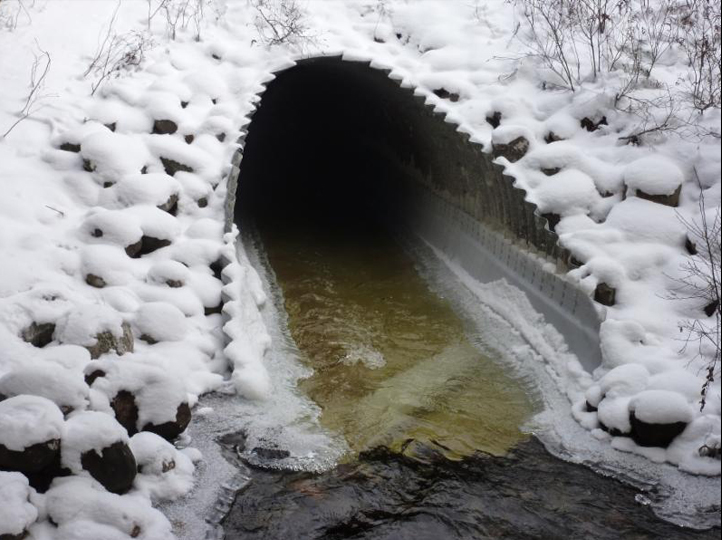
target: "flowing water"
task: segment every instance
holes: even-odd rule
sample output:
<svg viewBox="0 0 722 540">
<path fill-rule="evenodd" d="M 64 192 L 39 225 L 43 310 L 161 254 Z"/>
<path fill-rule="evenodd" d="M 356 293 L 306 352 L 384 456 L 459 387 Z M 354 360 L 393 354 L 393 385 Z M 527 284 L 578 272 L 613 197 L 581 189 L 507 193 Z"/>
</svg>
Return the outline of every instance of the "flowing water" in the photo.
<svg viewBox="0 0 722 540">
<path fill-rule="evenodd" d="M 552 456 L 524 426 L 544 406 L 535 396 L 533 382 L 519 378 L 457 309 L 459 301 L 444 298 L 419 271 L 412 256 L 380 229 L 359 221 L 341 220 L 326 228 L 295 218 L 293 227 L 270 223 L 261 228 L 262 249 L 282 295 L 283 325 L 293 341 L 292 354 L 308 368 L 294 384 L 318 406 L 316 417 L 327 434 L 345 440 L 346 451 L 335 466 L 319 471 L 288 470 L 294 455 L 275 444 L 255 448 L 259 440 L 246 441 L 243 433 L 231 436 L 225 446 L 249 465 L 249 478 L 224 522 L 227 539 L 404 539 L 427 540 L 495 538 L 719 538 L 719 528 L 704 532 L 689 531 L 658 519 L 646 503 L 655 494 L 652 486 L 643 497 L 640 490 Z"/>
<path fill-rule="evenodd" d="M 450 458 L 466 457 L 479 449 L 499 456 L 525 437 L 519 428 L 534 410 L 523 388 L 505 373 L 502 366 L 468 340 L 465 326 L 446 300 L 436 295 L 419 275 L 410 257 L 387 235 L 370 225 L 354 227 L 347 225 L 341 230 L 328 231 L 312 225 L 264 230 L 263 242 L 284 297 L 291 335 L 301 351 L 303 362 L 314 371 L 299 387 L 322 408 L 321 423 L 331 431 L 343 435 L 352 451 L 349 456 L 381 445 L 397 450 L 412 440 L 437 446 Z"/>
</svg>

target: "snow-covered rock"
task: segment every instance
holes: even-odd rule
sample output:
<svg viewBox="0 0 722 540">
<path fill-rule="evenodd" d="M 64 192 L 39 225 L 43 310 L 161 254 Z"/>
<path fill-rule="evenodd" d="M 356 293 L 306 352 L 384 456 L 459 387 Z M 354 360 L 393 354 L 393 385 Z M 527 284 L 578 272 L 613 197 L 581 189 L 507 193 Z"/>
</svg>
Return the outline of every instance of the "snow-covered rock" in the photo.
<svg viewBox="0 0 722 540">
<path fill-rule="evenodd" d="M 31 524 L 35 522 L 38 516 L 38 509 L 30 501 L 33 491 L 30 487 L 27 478 L 20 473 L 0 471 L 0 509 L 0 538 L 21 538 Z"/>
</svg>

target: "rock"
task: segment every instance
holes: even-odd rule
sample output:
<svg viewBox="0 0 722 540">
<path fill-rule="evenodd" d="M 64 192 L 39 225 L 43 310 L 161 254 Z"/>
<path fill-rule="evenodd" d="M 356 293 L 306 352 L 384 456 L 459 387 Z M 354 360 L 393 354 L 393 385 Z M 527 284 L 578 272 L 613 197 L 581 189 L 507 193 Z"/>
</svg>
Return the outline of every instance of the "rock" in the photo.
<svg viewBox="0 0 722 540">
<path fill-rule="evenodd" d="M 706 316 L 708 317 L 712 317 L 720 308 L 720 303 L 719 301 L 715 299 L 704 307 L 703 310 Z"/>
<path fill-rule="evenodd" d="M 657 424 L 645 422 L 637 418 L 634 411 L 630 411 L 630 422 L 632 427 L 631 436 L 635 443 L 640 446 L 649 447 L 656 447 L 667 448 L 675 438 L 683 432 L 687 426 L 687 422 L 676 422 L 665 424 Z"/>
<path fill-rule="evenodd" d="M 679 206 L 679 199 L 681 191 L 682 186 L 680 184 L 673 193 L 666 195 L 652 195 L 645 192 L 639 189 L 636 190 L 636 196 L 643 199 L 660 204 L 667 205 L 665 206 L 675 207 Z"/>
<path fill-rule="evenodd" d="M 31 445 L 20 451 L 12 451 L 0 443 L 0 470 L 23 472 L 25 474 L 37 473 L 41 471 L 53 462 L 59 453 L 60 447 L 60 439 L 53 439 L 48 441 Z"/>
<path fill-rule="evenodd" d="M 460 94 L 450 92 L 444 88 L 440 88 L 433 91 L 435 95 L 443 99 L 447 99 L 452 102 L 458 102 L 460 98 Z"/>
<path fill-rule="evenodd" d="M 226 138 L 226 134 L 224 133 L 220 133 L 216 135 L 217 140 L 220 142 L 224 142 Z"/>
<path fill-rule="evenodd" d="M 116 132 L 117 127 L 117 123 L 115 122 L 111 122 L 113 123 L 104 124 L 105 127 L 112 132 Z"/>
<path fill-rule="evenodd" d="M 136 460 L 127 443 L 118 441 L 103 449 L 99 455 L 96 450 L 91 450 L 82 454 L 81 459 L 82 467 L 96 480 L 110 492 L 122 495 L 131 489 L 137 472 Z"/>
<path fill-rule="evenodd" d="M 174 122 L 165 118 L 160 120 L 155 120 L 153 127 L 152 133 L 157 134 L 174 134 L 178 129 L 178 125 Z"/>
<path fill-rule="evenodd" d="M 203 197 L 197 200 L 197 204 L 199 208 L 204 208 L 208 206 L 208 199 L 205 197 Z"/>
<path fill-rule="evenodd" d="M 136 258 L 140 257 L 140 252 L 142 248 L 142 242 L 143 242 L 142 238 L 140 240 L 125 247 L 125 251 L 128 256 L 132 258 Z"/>
<path fill-rule="evenodd" d="M 174 216 L 177 214 L 178 204 L 179 199 L 178 194 L 174 193 L 170 195 L 170 196 L 166 202 L 158 206 L 159 209 L 165 211 Z"/>
<path fill-rule="evenodd" d="M 610 286 L 605 283 L 599 283 L 595 290 L 594 296 L 594 300 L 599 303 L 606 306 L 611 306 L 615 305 L 616 297 L 616 289 Z"/>
<path fill-rule="evenodd" d="M 126 390 L 120 390 L 111 401 L 111 407 L 115 414 L 116 419 L 127 431 L 131 436 L 138 432 L 137 424 L 139 414 L 137 405 L 135 401 L 135 396 L 130 392 Z"/>
<path fill-rule="evenodd" d="M 78 153 L 82 150 L 80 144 L 75 144 L 67 142 L 66 143 L 62 143 L 59 148 L 61 150 L 69 152 Z"/>
<path fill-rule="evenodd" d="M 96 168 L 95 164 L 88 159 L 83 159 L 83 169 L 87 172 L 93 172 L 97 169 Z"/>
<path fill-rule="evenodd" d="M 600 120 L 596 122 L 592 120 L 588 117 L 583 118 L 580 123 L 581 123 L 581 127 L 585 129 L 590 132 L 593 132 L 599 129 L 600 126 L 609 124 L 605 115 Z"/>
<path fill-rule="evenodd" d="M 492 115 L 486 116 L 486 121 L 494 128 L 498 128 L 501 123 L 502 117 L 502 113 L 498 111 L 495 111 Z"/>
<path fill-rule="evenodd" d="M 90 273 L 86 275 L 85 280 L 87 284 L 93 287 L 98 288 L 104 288 L 107 284 L 103 278 L 99 276 Z"/>
<path fill-rule="evenodd" d="M 172 241 L 165 239 L 161 239 L 145 235 L 143 235 L 139 241 L 126 247 L 125 250 L 127 255 L 132 258 L 138 258 L 142 256 L 153 252 L 164 247 L 171 245 Z"/>
<path fill-rule="evenodd" d="M 543 168 L 542 167 L 541 172 L 547 176 L 553 176 L 559 173 L 562 169 L 559 167 L 555 167 L 553 168 Z"/>
<path fill-rule="evenodd" d="M 154 433 L 169 441 L 175 440 L 189 425 L 191 418 L 191 410 L 188 403 L 181 403 L 178 407 L 175 421 L 171 421 L 156 425 L 151 423 L 146 424 L 141 431 L 146 431 Z"/>
<path fill-rule="evenodd" d="M 194 172 L 193 168 L 189 166 L 169 158 L 161 157 L 160 159 L 162 163 L 166 173 L 170 176 L 174 176 L 177 172 L 181 171 L 186 172 Z"/>
<path fill-rule="evenodd" d="M 184 136 L 184 141 L 188 144 L 192 144 L 195 138 L 193 134 L 189 134 Z"/>
<path fill-rule="evenodd" d="M 544 137 L 545 143 L 550 144 L 556 142 L 563 141 L 564 139 L 553 132 L 551 131 Z"/>
<path fill-rule="evenodd" d="M 695 242 L 690 239 L 688 235 L 685 240 L 685 248 L 688 254 L 691 255 L 696 255 L 698 252 L 698 250 Z"/>
<path fill-rule="evenodd" d="M 31 325 L 22 331 L 22 339 L 36 347 L 40 348 L 44 347 L 53 341 L 53 338 L 56 326 L 54 323 L 39 323 L 33 322 Z"/>
<path fill-rule="evenodd" d="M 60 447 L 60 439 L 63 432 L 64 416 L 55 403 L 41 396 L 19 395 L 0 402 L 0 470 L 21 472 L 25 474 L 37 473 L 50 464 L 57 457 Z"/>
<path fill-rule="evenodd" d="M 264 460 L 274 460 L 285 459 L 291 455 L 289 451 L 276 448 L 270 448 L 256 447 L 252 449 L 252 453 L 256 455 L 260 458 Z"/>
<path fill-rule="evenodd" d="M 502 144 L 496 143 L 492 145 L 492 153 L 495 158 L 504 157 L 512 163 L 520 160 L 528 152 L 530 144 L 528 140 L 523 136 L 519 136 L 507 144 Z"/>
<path fill-rule="evenodd" d="M 123 322 L 121 326 L 122 330 L 122 335 L 119 339 L 109 331 L 99 333 L 96 337 L 96 342 L 94 345 L 86 346 L 86 348 L 90 353 L 92 359 L 97 359 L 103 354 L 110 352 L 111 350 L 115 350 L 118 355 L 122 355 L 128 352 L 133 352 L 134 348 L 134 339 L 131 326 L 127 322 Z"/>
</svg>

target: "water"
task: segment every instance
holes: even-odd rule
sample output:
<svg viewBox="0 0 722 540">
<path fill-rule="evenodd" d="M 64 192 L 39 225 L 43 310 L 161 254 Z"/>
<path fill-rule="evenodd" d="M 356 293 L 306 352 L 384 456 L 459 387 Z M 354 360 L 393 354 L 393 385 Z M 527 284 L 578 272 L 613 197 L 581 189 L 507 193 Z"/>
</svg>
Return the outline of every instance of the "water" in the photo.
<svg viewBox="0 0 722 540">
<path fill-rule="evenodd" d="M 438 296 L 419 275 L 410 256 L 382 230 L 367 224 L 330 231 L 313 225 L 296 225 L 291 231 L 286 228 L 264 228 L 263 245 L 284 297 L 291 335 L 300 350 L 302 362 L 314 371 L 300 383 L 300 389 L 323 409 L 319 420 L 328 429 L 343 436 L 352 451 L 347 457 L 381 445 L 397 450 L 410 439 L 440 447 L 449 458 L 458 458 L 480 450 L 500 456 L 525 437 L 519 427 L 533 414 L 533 405 L 521 385 L 507 374 L 500 362 L 493 360 L 494 352 L 469 341 L 465 325 L 446 300 Z"/>
<path fill-rule="evenodd" d="M 268 286 L 282 291 L 276 298 L 278 331 L 285 336 L 284 354 L 274 355 L 270 367 L 297 362 L 296 377 L 286 381 L 313 401 L 309 413 L 338 455 L 335 465 L 303 472 L 285 438 L 271 434 L 237 438 L 231 450 L 250 466 L 249 478 L 224 523 L 227 539 L 280 538 L 326 539 L 607 538 L 719 538 L 719 528 L 701 533 L 682 528 L 656 518 L 650 503 L 664 497 L 659 482 L 638 482 L 639 489 L 593 471 L 590 467 L 563 461 L 549 453 L 531 431 L 537 432 L 556 453 L 580 461 L 591 455 L 587 447 L 575 448 L 576 456 L 565 455 L 564 438 L 589 440 L 589 435 L 571 419 L 565 396 L 544 388 L 547 366 L 514 330 L 454 279 L 439 286 L 440 264 L 412 242 L 413 257 L 379 229 L 353 221 L 325 228 L 296 219 L 293 226 L 262 227 L 261 263 L 270 274 Z M 641 458 L 621 454 L 616 463 L 628 459 L 627 470 L 634 470 Z M 713 524 L 720 507 L 699 506 Z M 681 473 L 654 465 L 656 471 L 674 481 Z M 595 452 L 616 453 L 603 443 L 592 441 Z M 595 460 L 584 464 L 600 469 Z"/>
</svg>

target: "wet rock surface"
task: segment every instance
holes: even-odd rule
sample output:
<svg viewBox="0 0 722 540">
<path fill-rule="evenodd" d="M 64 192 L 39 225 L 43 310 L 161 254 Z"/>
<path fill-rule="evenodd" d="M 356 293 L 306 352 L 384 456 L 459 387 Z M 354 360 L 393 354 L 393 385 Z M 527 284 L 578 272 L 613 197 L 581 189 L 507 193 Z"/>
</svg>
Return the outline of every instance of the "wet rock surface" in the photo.
<svg viewBox="0 0 722 540">
<path fill-rule="evenodd" d="M 604 539 L 632 538 L 719 539 L 721 530 L 693 531 L 675 526 L 655 518 L 650 508 L 637 502 L 638 490 L 597 474 L 583 466 L 566 463 L 551 456 L 536 439 L 520 443 L 506 458 L 480 454 L 458 461 L 448 461 L 434 450 L 410 444 L 404 452 L 413 451 L 413 457 L 393 453 L 383 447 L 362 453 L 357 462 L 343 465 L 321 475 L 254 469 L 251 483 L 236 501 L 225 524 L 228 539 L 262 539 L 281 538 L 402 540 L 473 539 L 490 538 L 537 539 L 587 538 Z"/>
</svg>

